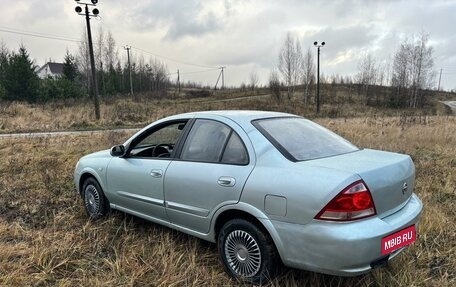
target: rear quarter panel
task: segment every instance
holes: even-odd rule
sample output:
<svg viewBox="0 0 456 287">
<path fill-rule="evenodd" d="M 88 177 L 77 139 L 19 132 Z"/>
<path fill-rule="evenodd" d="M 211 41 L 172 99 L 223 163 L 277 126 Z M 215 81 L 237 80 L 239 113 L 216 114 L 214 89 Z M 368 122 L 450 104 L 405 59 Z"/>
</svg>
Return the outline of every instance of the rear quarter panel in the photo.
<svg viewBox="0 0 456 287">
<path fill-rule="evenodd" d="M 253 142 L 256 150 L 257 158 L 257 163 L 245 186 L 240 201 L 256 207 L 263 212 L 269 219 L 282 221 L 292 223 L 304 224 L 312 220 L 319 211 L 337 194 L 344 188 L 355 181 L 361 179 L 358 175 L 353 173 L 319 167 L 314 167 L 304 162 L 295 163 L 288 160 L 274 147 L 257 131 L 251 130 L 249 135 Z M 271 210 L 266 201 L 267 196 L 274 196 L 271 198 L 279 198 L 276 205 L 281 205 L 285 204 L 285 212 L 280 214 L 274 213 L 274 202 Z"/>
</svg>

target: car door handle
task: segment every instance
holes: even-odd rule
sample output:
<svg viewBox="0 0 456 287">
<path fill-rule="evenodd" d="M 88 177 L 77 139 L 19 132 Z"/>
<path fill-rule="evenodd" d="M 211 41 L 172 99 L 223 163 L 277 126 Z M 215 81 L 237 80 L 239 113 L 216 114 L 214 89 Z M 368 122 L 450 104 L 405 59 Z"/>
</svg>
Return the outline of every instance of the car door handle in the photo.
<svg viewBox="0 0 456 287">
<path fill-rule="evenodd" d="M 223 176 L 218 179 L 218 184 L 221 186 L 227 187 L 231 187 L 235 185 L 236 181 L 234 178 L 226 176 Z"/>
<path fill-rule="evenodd" d="M 159 178 L 163 176 L 163 171 L 159 169 L 153 169 L 150 173 L 151 176 L 157 178 Z"/>
</svg>

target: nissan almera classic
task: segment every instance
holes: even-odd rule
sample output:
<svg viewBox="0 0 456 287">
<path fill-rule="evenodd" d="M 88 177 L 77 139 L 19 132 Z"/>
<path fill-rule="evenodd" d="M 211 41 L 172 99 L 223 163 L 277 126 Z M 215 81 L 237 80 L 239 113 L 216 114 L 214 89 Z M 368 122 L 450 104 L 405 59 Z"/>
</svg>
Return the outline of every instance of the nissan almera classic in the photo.
<svg viewBox="0 0 456 287">
<path fill-rule="evenodd" d="M 416 239 L 416 227 L 423 205 L 414 192 L 415 166 L 408 155 L 360 148 L 328 130 L 306 119 L 292 114 L 254 111 L 212 111 L 181 114 L 158 120 L 139 131 L 123 144 L 82 157 L 76 165 L 74 180 L 77 190 L 82 197 L 88 216 L 92 219 L 102 218 L 113 208 L 215 243 L 226 271 L 233 277 L 250 282 L 264 282 L 275 275 L 279 263 L 295 268 L 335 275 L 348 276 L 358 275 L 385 264 Z"/>
</svg>

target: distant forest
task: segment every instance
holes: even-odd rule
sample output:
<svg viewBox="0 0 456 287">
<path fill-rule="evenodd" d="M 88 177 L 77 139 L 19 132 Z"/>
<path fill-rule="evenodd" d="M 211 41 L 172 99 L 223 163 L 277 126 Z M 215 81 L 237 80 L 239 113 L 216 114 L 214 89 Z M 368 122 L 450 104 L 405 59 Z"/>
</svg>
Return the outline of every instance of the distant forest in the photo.
<svg viewBox="0 0 456 287">
<path fill-rule="evenodd" d="M 90 61 L 87 42 L 82 40 L 77 55 L 67 52 L 63 59 L 63 74 L 58 77 L 48 77 L 41 80 L 36 73 L 37 67 L 33 62 L 25 46 L 21 45 L 17 52 L 8 50 L 3 43 L 0 47 L 0 99 L 10 101 L 45 102 L 51 100 L 88 97 L 91 93 Z M 103 97 L 121 94 L 126 94 L 130 92 L 130 71 L 128 63 L 122 64 L 112 36 L 109 32 L 105 38 L 101 33 L 94 48 L 95 52 L 98 94 Z M 160 61 L 150 61 L 146 64 L 143 57 L 137 62 L 131 61 L 131 73 L 134 92 L 152 92 L 158 95 L 163 95 L 169 84 L 169 78 L 166 66 Z"/>
<path fill-rule="evenodd" d="M 371 54 L 365 54 L 360 61 L 355 76 L 343 76 L 337 75 L 329 76 L 321 75 L 321 84 L 342 84 L 354 86 L 358 96 L 362 96 L 366 104 L 374 106 L 405 107 L 417 108 L 423 106 L 435 85 L 436 75 L 434 64 L 433 48 L 429 44 L 429 34 L 421 33 L 420 35 L 404 39 L 390 61 L 380 61 Z M 25 46 L 21 45 L 17 51 L 9 51 L 3 43 L 0 47 L 0 100 L 9 101 L 46 102 L 52 100 L 89 97 L 91 89 L 90 64 L 87 41 L 83 40 L 80 44 L 76 54 L 66 53 L 63 60 L 63 72 L 61 76 L 41 79 L 36 74 L 37 66 L 33 63 Z M 95 57 L 98 92 L 101 98 L 130 93 L 130 68 L 131 74 L 132 90 L 136 93 L 147 93 L 148 96 L 158 98 L 166 96 L 168 88 L 177 84 L 170 81 L 168 69 L 162 61 L 150 59 L 147 63 L 142 55 L 131 61 L 131 67 L 126 63 L 121 62 L 114 38 L 110 32 L 104 34 L 101 29 L 95 42 Z M 299 90 L 306 105 L 313 97 L 316 79 L 316 69 L 314 52 L 310 47 L 303 53 L 299 40 L 288 33 L 278 56 L 277 65 L 271 71 L 267 87 L 278 101 L 290 100 Z M 241 84 L 242 89 L 257 89 L 259 81 L 256 72 L 252 71 L 246 80 L 247 84 Z M 194 83 L 179 83 L 184 87 L 202 88 L 210 89 Z M 380 96 L 378 87 L 387 86 L 389 92 Z"/>
</svg>

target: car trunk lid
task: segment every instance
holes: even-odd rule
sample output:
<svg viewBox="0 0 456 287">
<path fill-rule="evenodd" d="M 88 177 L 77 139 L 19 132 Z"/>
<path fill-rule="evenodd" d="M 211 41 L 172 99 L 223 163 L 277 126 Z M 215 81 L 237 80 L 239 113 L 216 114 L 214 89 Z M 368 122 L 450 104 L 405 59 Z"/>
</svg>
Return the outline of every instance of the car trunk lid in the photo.
<svg viewBox="0 0 456 287">
<path fill-rule="evenodd" d="M 346 171 L 358 174 L 366 184 L 371 193 L 375 206 L 377 214 L 382 218 L 391 214 L 403 207 L 413 192 L 415 172 L 414 165 L 409 155 L 366 149 L 358 151 L 341 155 L 307 161 L 306 163 L 310 165 L 315 166 Z"/>
</svg>

